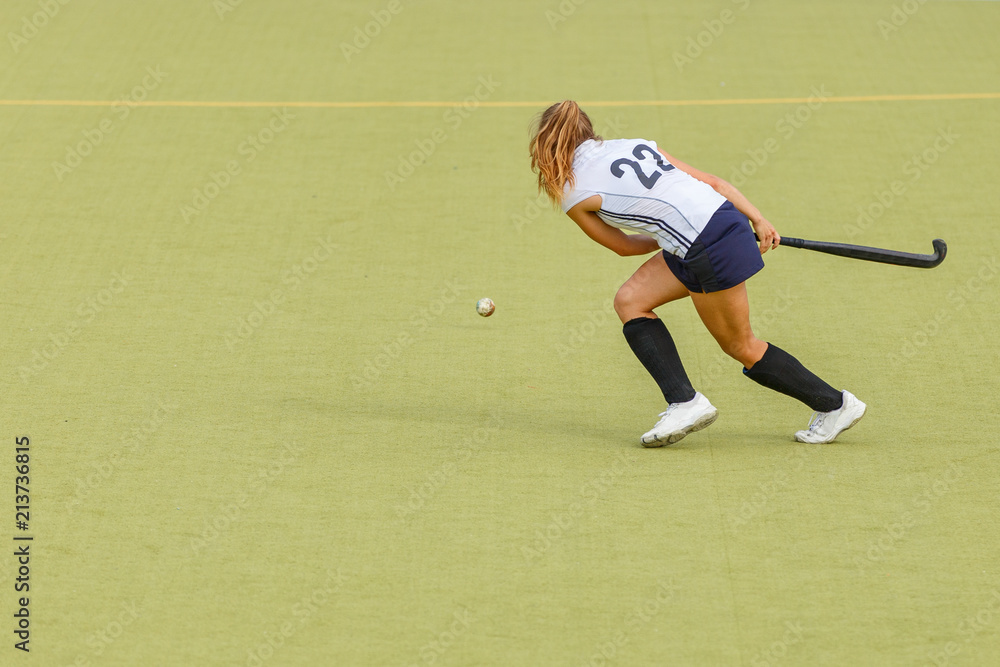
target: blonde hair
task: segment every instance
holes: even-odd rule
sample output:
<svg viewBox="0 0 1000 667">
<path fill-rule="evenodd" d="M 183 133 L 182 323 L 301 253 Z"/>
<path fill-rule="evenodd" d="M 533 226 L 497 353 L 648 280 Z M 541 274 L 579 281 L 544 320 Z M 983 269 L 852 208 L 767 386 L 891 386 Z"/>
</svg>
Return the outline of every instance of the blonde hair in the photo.
<svg viewBox="0 0 1000 667">
<path fill-rule="evenodd" d="M 548 107 L 537 120 L 537 128 L 534 132 L 529 145 L 532 171 L 538 173 L 538 191 L 546 193 L 556 205 L 564 198 L 566 184 L 574 185 L 572 168 L 574 153 L 579 145 L 589 139 L 602 140 L 594 132 L 591 120 L 575 101 L 566 100 Z"/>
</svg>

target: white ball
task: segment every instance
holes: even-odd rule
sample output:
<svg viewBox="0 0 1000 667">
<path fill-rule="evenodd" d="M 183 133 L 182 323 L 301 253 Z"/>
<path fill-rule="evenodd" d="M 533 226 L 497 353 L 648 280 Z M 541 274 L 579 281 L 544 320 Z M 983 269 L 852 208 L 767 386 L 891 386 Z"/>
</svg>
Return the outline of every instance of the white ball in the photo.
<svg viewBox="0 0 1000 667">
<path fill-rule="evenodd" d="M 483 317 L 487 317 L 494 313 L 495 307 L 494 302 L 489 298 L 482 298 L 477 302 L 476 307 L 477 313 Z"/>
</svg>

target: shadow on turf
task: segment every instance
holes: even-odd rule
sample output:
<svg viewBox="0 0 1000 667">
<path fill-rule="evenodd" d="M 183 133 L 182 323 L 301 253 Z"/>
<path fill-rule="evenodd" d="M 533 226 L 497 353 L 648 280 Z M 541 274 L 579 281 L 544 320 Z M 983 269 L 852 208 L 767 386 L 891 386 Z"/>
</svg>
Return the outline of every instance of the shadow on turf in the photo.
<svg viewBox="0 0 1000 667">
<path fill-rule="evenodd" d="M 784 431 L 772 425 L 766 429 L 754 424 L 735 425 L 718 422 L 705 430 L 689 435 L 677 443 L 655 448 L 644 448 L 638 440 L 647 427 L 646 423 L 630 425 L 597 424 L 568 417 L 555 416 L 548 412 L 506 411 L 502 403 L 486 408 L 473 408 L 453 404 L 444 409 L 438 403 L 396 404 L 391 411 L 382 403 L 367 405 L 310 399 L 295 396 L 281 400 L 283 407 L 314 413 L 324 413 L 353 422 L 370 422 L 381 424 L 381 429 L 397 432 L 406 430 L 416 424 L 424 426 L 441 425 L 441 433 L 467 432 L 470 442 L 477 429 L 489 428 L 491 443 L 514 442 L 535 446 L 539 441 L 554 449 L 583 446 L 590 450 L 685 450 L 696 451 L 709 449 L 776 448 L 787 450 L 809 446 L 794 440 L 792 434 L 796 429 L 789 427 Z M 856 433 L 848 432 L 837 441 L 821 447 L 852 446 L 866 446 Z"/>
</svg>

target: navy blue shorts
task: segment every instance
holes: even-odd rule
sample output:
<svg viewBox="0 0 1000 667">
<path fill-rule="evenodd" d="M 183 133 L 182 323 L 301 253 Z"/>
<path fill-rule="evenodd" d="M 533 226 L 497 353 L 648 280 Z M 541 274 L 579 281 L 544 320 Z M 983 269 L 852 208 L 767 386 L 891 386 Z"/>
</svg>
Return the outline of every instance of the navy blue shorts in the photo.
<svg viewBox="0 0 1000 667">
<path fill-rule="evenodd" d="M 727 200 L 714 214 L 705 228 L 682 258 L 667 252 L 662 253 L 666 263 L 674 275 L 692 292 L 716 292 L 737 286 L 761 270 L 764 265 L 754 234 L 747 218 Z"/>
</svg>

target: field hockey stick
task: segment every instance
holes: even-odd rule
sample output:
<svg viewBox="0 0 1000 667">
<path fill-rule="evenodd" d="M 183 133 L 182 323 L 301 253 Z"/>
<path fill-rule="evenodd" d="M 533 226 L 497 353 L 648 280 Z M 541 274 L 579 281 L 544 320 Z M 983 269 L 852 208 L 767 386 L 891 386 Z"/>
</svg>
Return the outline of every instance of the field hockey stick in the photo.
<svg viewBox="0 0 1000 667">
<path fill-rule="evenodd" d="M 934 268 L 943 262 L 947 253 L 947 244 L 941 239 L 936 239 L 932 241 L 935 253 L 928 255 L 862 246 L 830 242 L 808 240 L 791 237 L 781 237 L 780 246 L 808 249 L 829 254 L 868 261 L 919 268 Z M 759 239 L 755 232 L 755 238 Z"/>
<path fill-rule="evenodd" d="M 780 246 L 800 248 L 856 259 L 917 268 L 934 268 L 943 262 L 947 252 L 947 245 L 942 239 L 935 239 L 932 243 L 934 250 L 934 254 L 917 254 L 885 249 L 838 243 L 808 240 L 789 237 L 781 237 Z"/>
</svg>

